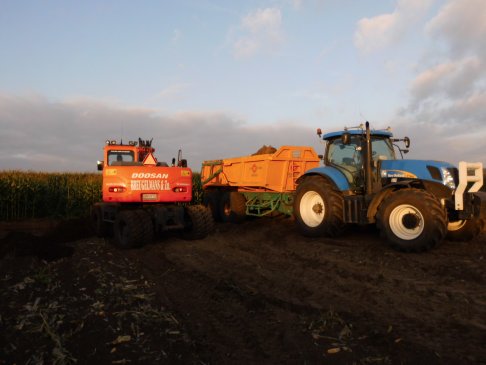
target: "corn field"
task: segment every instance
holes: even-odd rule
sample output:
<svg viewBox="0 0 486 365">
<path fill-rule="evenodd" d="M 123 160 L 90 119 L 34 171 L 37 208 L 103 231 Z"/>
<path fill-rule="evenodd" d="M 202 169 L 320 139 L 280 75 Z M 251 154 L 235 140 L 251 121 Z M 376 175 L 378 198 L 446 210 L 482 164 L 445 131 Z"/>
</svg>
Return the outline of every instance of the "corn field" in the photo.
<svg viewBox="0 0 486 365">
<path fill-rule="evenodd" d="M 0 220 L 10 220 L 47 217 L 66 218 L 82 217 L 88 214 L 91 204 L 101 199 L 101 175 L 97 174 L 79 173 L 46 173 L 11 171 L 2 171 L 0 175 Z"/>
<path fill-rule="evenodd" d="M 94 203 L 101 200 L 101 187 L 102 179 L 101 174 L 89 173 L 46 173 L 11 171 L 0 171 L 0 221 L 47 217 L 60 218 L 73 218 L 89 216 L 90 206 Z M 194 187 L 192 204 L 199 204 L 202 200 L 202 191 L 199 173 L 193 173 L 193 179 Z"/>
</svg>

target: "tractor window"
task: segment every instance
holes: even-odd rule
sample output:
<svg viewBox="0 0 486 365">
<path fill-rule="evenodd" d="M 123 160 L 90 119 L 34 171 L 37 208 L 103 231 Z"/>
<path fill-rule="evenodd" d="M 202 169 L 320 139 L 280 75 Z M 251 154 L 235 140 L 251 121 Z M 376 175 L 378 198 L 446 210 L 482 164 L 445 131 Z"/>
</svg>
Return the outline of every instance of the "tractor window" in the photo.
<svg viewBox="0 0 486 365">
<path fill-rule="evenodd" d="M 337 138 L 328 142 L 327 155 L 326 164 L 332 165 L 339 169 L 345 176 L 352 187 L 359 185 L 359 178 L 361 175 L 362 166 L 361 151 L 361 140 L 359 136 L 351 136 L 349 144 L 343 144 L 341 138 Z"/>
<path fill-rule="evenodd" d="M 112 166 L 115 165 L 123 165 L 123 163 L 129 163 L 134 162 L 134 152 L 132 151 L 118 150 L 112 150 L 108 152 L 108 165 Z"/>
<path fill-rule="evenodd" d="M 342 142 L 340 137 L 329 142 L 328 149 L 328 154 L 327 156 L 329 163 L 336 165 L 343 166 L 350 166 L 357 167 L 361 165 L 361 155 L 360 150 L 361 142 L 359 138 L 355 136 L 351 136 L 351 140 L 349 144 L 345 145 Z"/>
<path fill-rule="evenodd" d="M 373 138 L 372 143 L 372 151 L 373 149 L 372 156 L 373 160 L 381 160 L 385 159 L 387 160 L 391 160 L 395 159 L 394 149 L 389 138 Z"/>
</svg>

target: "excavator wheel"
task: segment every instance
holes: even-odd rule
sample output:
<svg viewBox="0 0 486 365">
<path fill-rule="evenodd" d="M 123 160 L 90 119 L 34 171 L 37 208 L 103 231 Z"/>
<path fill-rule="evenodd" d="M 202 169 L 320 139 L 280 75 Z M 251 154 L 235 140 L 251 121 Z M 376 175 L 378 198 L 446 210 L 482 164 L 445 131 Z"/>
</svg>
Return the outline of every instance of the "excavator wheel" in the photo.
<svg viewBox="0 0 486 365">
<path fill-rule="evenodd" d="M 101 208 L 100 207 L 96 205 L 92 207 L 91 212 L 91 220 L 92 228 L 94 231 L 97 237 L 109 237 L 113 235 L 113 231 L 111 225 L 103 221 L 102 212 Z"/>
<path fill-rule="evenodd" d="M 134 210 L 121 210 L 118 214 L 114 224 L 114 241 L 117 246 L 124 249 L 134 248 L 142 246 L 146 237 L 144 231 L 145 225 L 139 223 L 140 221 L 138 211 Z"/>
<path fill-rule="evenodd" d="M 141 233 L 140 234 L 140 240 L 142 245 L 151 243 L 154 239 L 154 227 L 151 216 L 146 210 L 142 209 L 136 209 L 135 213 L 137 217 L 140 228 Z"/>
<path fill-rule="evenodd" d="M 214 223 L 212 215 L 209 209 L 202 205 L 192 205 L 184 208 L 184 219 L 185 227 L 182 236 L 184 239 L 191 240 L 203 239 L 210 233 L 214 230 Z"/>
</svg>

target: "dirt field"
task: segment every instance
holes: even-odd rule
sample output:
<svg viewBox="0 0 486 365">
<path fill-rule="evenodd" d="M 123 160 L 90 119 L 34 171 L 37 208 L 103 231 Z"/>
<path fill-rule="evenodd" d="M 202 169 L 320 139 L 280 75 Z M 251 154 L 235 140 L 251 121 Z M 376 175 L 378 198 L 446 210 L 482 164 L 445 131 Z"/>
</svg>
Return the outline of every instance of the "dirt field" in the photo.
<svg viewBox="0 0 486 365">
<path fill-rule="evenodd" d="M 239 225 L 217 225 L 213 235 L 202 241 L 184 241 L 173 235 L 137 250 L 120 251 L 100 238 L 87 237 L 63 244 L 63 237 L 74 238 L 86 229 L 79 223 L 58 234 L 47 238 L 34 238 L 27 235 L 11 235 L 3 239 L 0 266 L 0 364 L 151 364 L 155 363 L 180 364 L 486 364 L 486 233 L 474 242 L 460 244 L 447 242 L 431 252 L 419 254 L 403 254 L 390 250 L 376 232 L 355 227 L 339 239 L 305 239 L 296 233 L 290 218 L 253 219 Z"/>
</svg>

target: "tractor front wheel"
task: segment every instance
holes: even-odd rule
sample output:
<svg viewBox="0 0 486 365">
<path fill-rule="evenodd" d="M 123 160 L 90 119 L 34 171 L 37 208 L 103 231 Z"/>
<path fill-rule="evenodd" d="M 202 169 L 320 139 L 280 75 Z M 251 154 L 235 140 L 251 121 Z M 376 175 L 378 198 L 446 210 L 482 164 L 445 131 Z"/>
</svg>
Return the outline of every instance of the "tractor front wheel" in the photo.
<svg viewBox="0 0 486 365">
<path fill-rule="evenodd" d="M 341 233 L 344 229 L 343 214 L 343 200 L 341 194 L 324 178 L 317 176 L 310 176 L 298 185 L 294 202 L 294 213 L 297 227 L 302 234 L 310 237 L 323 236 L 334 237 Z"/>
<path fill-rule="evenodd" d="M 380 205 L 377 216 L 377 224 L 382 234 L 388 241 L 392 247 L 400 251 L 411 252 L 419 252 L 428 250 L 439 244 L 445 237 L 447 230 L 447 224 L 446 213 L 440 203 L 434 196 L 427 192 L 419 189 L 408 188 L 396 191 L 390 194 Z"/>
<path fill-rule="evenodd" d="M 447 228 L 447 239 L 451 241 L 465 242 L 470 241 L 477 237 L 480 233 L 483 227 L 483 222 L 479 219 L 474 218 L 472 219 L 449 222 Z"/>
</svg>

